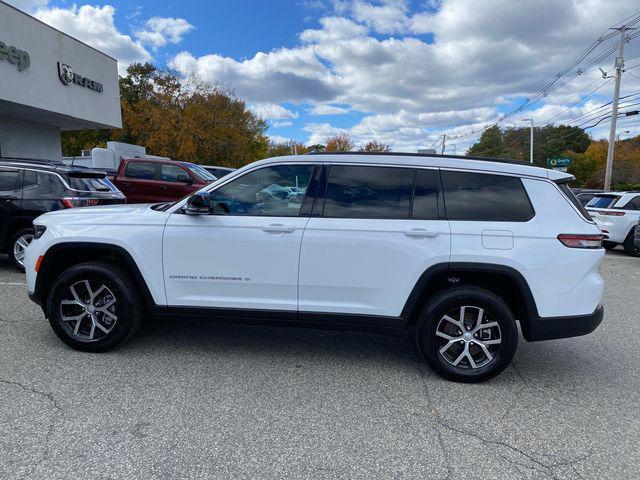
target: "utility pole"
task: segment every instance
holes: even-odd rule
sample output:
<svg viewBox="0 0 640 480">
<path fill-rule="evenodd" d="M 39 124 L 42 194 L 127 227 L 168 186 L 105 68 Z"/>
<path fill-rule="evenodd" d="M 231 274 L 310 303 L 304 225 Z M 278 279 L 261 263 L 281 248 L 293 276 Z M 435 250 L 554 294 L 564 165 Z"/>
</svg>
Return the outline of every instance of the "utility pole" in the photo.
<svg viewBox="0 0 640 480">
<path fill-rule="evenodd" d="M 610 130 L 606 165 L 604 187 L 604 191 L 610 191 L 611 187 L 614 150 L 616 133 L 618 110 L 622 72 L 624 67 L 624 60 L 623 56 L 627 27 L 625 25 L 613 29 L 620 31 L 620 38 L 618 52 L 615 62 L 615 68 L 616 70 L 614 95 L 612 105 L 612 109 Z"/>
<path fill-rule="evenodd" d="M 523 119 L 523 121 L 529 121 L 531 126 L 530 127 L 530 163 L 533 164 L 534 162 L 534 119 L 532 118 L 526 118 L 528 119 Z"/>
<path fill-rule="evenodd" d="M 443 134 L 442 147 L 441 151 L 441 155 L 443 155 L 445 150 L 446 138 L 446 134 Z"/>
</svg>

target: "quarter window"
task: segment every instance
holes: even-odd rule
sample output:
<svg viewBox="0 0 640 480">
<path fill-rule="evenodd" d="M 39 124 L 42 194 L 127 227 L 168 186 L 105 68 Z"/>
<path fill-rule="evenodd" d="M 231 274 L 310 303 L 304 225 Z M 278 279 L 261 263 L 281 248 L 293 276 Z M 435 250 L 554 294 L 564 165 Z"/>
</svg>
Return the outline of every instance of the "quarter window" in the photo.
<svg viewBox="0 0 640 480">
<path fill-rule="evenodd" d="M 258 216 L 279 216 L 286 217 L 299 215 L 304 197 L 315 167 L 314 165 L 279 165 L 271 167 L 267 167 L 252 171 L 211 192 L 212 207 L 215 214 Z"/>
<path fill-rule="evenodd" d="M 525 189 L 520 179 L 516 177 L 479 173 L 461 172 L 441 170 L 447 218 L 451 220 L 502 221 L 518 222 L 530 220 L 535 215 Z"/>
<path fill-rule="evenodd" d="M 378 167 L 362 166 L 343 166 L 335 165 L 330 167 L 324 210 L 324 217 L 345 218 L 370 218 L 393 219 L 405 219 L 409 218 L 411 199 L 415 170 L 408 168 Z"/>
<path fill-rule="evenodd" d="M 149 162 L 139 162 L 135 161 L 128 164 L 125 171 L 125 175 L 130 178 L 146 180 L 155 180 L 155 172 L 156 164 Z"/>
</svg>

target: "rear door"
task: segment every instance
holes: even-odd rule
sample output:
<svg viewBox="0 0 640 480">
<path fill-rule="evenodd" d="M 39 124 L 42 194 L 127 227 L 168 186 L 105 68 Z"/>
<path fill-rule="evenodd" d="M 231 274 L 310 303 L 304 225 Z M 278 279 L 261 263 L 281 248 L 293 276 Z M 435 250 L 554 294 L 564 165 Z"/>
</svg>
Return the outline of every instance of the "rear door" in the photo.
<svg viewBox="0 0 640 480">
<path fill-rule="evenodd" d="M 21 211 L 21 196 L 22 170 L 15 168 L 2 166 L 0 169 L 0 250 L 4 251 L 4 249 L 9 239 L 7 238 L 11 231 L 12 224 Z"/>
<path fill-rule="evenodd" d="M 399 316 L 412 289 L 424 271 L 436 264 L 445 264 L 449 261 L 450 245 L 449 225 L 445 219 L 438 170 L 401 167 L 335 164 L 327 165 L 325 201 L 318 201 L 304 234 L 300 259 L 299 307 L 301 318 L 313 318 L 313 313 L 336 313 L 357 315 L 395 317 Z"/>
<path fill-rule="evenodd" d="M 122 175 L 118 177 L 117 185 L 127 198 L 127 203 L 151 203 L 163 201 L 163 192 L 159 184 L 157 171 L 158 163 L 154 162 L 134 160 L 135 161 L 128 161 L 126 166 Z"/>
</svg>

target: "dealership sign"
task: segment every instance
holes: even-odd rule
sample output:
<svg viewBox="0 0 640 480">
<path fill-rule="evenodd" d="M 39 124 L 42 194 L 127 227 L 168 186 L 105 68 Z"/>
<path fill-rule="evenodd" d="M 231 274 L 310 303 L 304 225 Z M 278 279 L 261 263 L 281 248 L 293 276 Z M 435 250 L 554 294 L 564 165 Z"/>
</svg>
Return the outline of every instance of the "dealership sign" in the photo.
<svg viewBox="0 0 640 480">
<path fill-rule="evenodd" d="M 58 75 L 61 82 L 65 85 L 75 84 L 92 90 L 101 94 L 103 90 L 103 86 L 101 83 L 91 80 L 88 78 L 73 72 L 72 68 L 68 65 L 58 61 Z"/>
<path fill-rule="evenodd" d="M 12 64 L 16 65 L 18 71 L 22 71 L 26 69 L 30 66 L 30 58 L 29 53 L 25 51 L 18 48 L 14 46 L 7 46 L 4 42 L 0 41 L 0 60 L 7 61 Z"/>
<path fill-rule="evenodd" d="M 547 166 L 550 168 L 564 168 L 568 167 L 571 163 L 571 158 L 563 157 L 565 158 L 562 157 L 558 158 L 548 158 L 547 161 Z"/>
</svg>

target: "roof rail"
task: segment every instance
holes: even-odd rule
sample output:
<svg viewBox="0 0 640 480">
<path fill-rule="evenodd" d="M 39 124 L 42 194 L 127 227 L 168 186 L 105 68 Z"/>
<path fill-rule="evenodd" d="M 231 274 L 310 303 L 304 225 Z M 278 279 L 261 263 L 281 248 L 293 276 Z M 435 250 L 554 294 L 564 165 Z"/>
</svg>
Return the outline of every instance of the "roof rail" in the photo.
<svg viewBox="0 0 640 480">
<path fill-rule="evenodd" d="M 0 161 L 5 161 L 19 163 L 34 163 L 46 165 L 58 166 L 65 165 L 62 161 L 57 160 L 43 159 L 26 158 L 6 157 L 0 156 Z"/>
<path fill-rule="evenodd" d="M 438 158 L 448 158 L 466 160 L 506 163 L 529 166 L 535 166 L 528 162 L 518 160 L 503 158 L 495 158 L 442 154 L 430 154 L 422 153 L 400 152 L 366 152 L 354 151 L 332 152 L 328 152 L 309 152 L 308 155 L 364 155 L 387 156 L 402 156 L 415 157 Z"/>
</svg>

